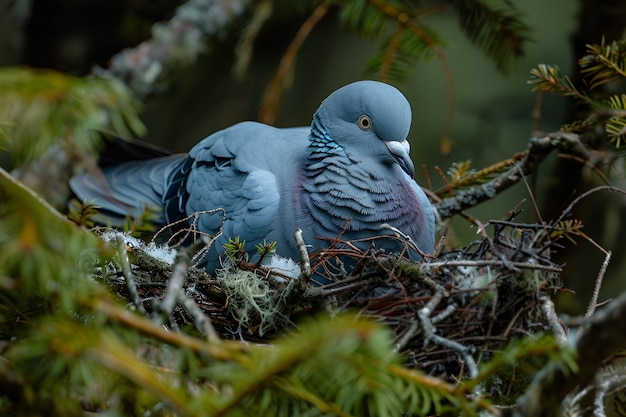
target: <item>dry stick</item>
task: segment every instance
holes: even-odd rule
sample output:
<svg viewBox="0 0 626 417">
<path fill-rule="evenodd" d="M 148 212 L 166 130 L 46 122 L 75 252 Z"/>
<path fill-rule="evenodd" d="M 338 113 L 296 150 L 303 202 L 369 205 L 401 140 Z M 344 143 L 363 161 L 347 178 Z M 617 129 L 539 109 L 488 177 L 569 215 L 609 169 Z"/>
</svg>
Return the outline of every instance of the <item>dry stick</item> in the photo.
<svg viewBox="0 0 626 417">
<path fill-rule="evenodd" d="M 157 324 L 163 324 L 163 314 L 167 316 L 172 327 L 176 327 L 176 322 L 173 316 L 173 310 L 177 304 L 181 304 L 186 311 L 191 315 L 198 330 L 204 334 L 211 341 L 219 341 L 220 339 L 218 334 L 211 324 L 209 318 L 196 306 L 194 301 L 185 295 L 184 284 L 191 261 L 192 256 L 202 247 L 207 244 L 202 240 L 199 240 L 183 250 L 179 250 L 164 296 L 160 302 L 155 304 L 154 312 L 152 318 Z"/>
<path fill-rule="evenodd" d="M 597 381 L 596 388 L 597 388 L 594 403 L 595 408 L 594 412 L 594 416 L 606 416 L 605 409 L 606 397 L 616 392 L 614 390 L 622 391 L 624 386 L 626 385 L 626 375 L 624 375 L 622 369 L 619 368 L 615 370 L 608 368 L 606 372 L 602 372 L 597 375 L 596 380 Z"/>
<path fill-rule="evenodd" d="M 574 206 L 584 198 L 596 192 L 605 190 L 620 193 L 626 195 L 626 190 L 620 189 L 620 188 L 608 185 L 603 186 L 599 186 L 591 189 L 585 192 L 580 195 L 570 203 L 566 209 L 562 211 L 561 215 L 559 217 L 554 223 L 557 224 L 563 220 L 566 216 L 570 214 Z"/>
<path fill-rule="evenodd" d="M 206 336 L 209 341 L 215 342 L 219 342 L 220 338 L 217 332 L 212 325 L 208 317 L 199 309 L 194 300 L 186 295 L 183 285 L 186 278 L 191 259 L 191 254 L 196 252 L 195 248 L 200 245 L 192 245 L 190 250 L 180 251 L 171 276 L 168 283 L 168 288 L 165 295 L 168 296 L 167 291 L 172 290 L 172 294 L 170 298 L 179 303 L 192 318 L 197 329 Z M 173 283 L 170 288 L 170 283 Z"/>
<path fill-rule="evenodd" d="M 604 405 L 606 398 L 608 392 L 610 387 L 610 380 L 601 380 L 596 386 L 596 392 L 594 398 L 594 417 L 606 417 L 605 407 Z"/>
<path fill-rule="evenodd" d="M 416 320 L 412 322 L 410 327 L 406 330 L 404 334 L 399 338 L 394 346 L 393 351 L 394 353 L 398 353 L 402 351 L 414 336 L 418 334 L 420 330 L 420 322 Z"/>
<path fill-rule="evenodd" d="M 519 165 L 520 164 L 515 164 L 516 169 L 519 171 L 522 180 L 528 193 L 530 200 L 531 198 L 531 203 L 536 215 L 539 220 L 539 223 L 543 225 L 544 223 L 538 206 L 536 200 L 534 196 L 531 188 L 526 179 L 526 176 Z M 545 232 L 545 226 L 544 229 Z"/>
<path fill-rule="evenodd" d="M 476 267 L 485 266 L 496 266 L 513 267 L 519 269 L 541 270 L 549 272 L 562 272 L 562 268 L 557 266 L 543 265 L 530 262 L 505 262 L 501 260 L 478 260 L 474 261 L 470 260 L 465 260 L 461 261 L 452 261 L 428 262 L 428 266 L 433 268 L 444 267 L 472 266 Z"/>
<path fill-rule="evenodd" d="M 588 236 L 581 233 L 581 235 L 600 250 L 605 253 L 605 258 L 597 277 L 594 287 L 593 294 L 584 317 L 587 319 L 591 317 L 598 305 L 597 302 L 603 279 L 612 255 L 612 252 L 604 249 L 592 239 Z M 572 201 L 564 211 L 561 214 L 554 224 L 557 225 L 570 213 L 574 206 L 584 198 L 596 192 L 605 190 L 615 192 L 622 194 L 626 194 L 625 190 L 610 185 L 606 185 L 593 188 L 582 194 Z"/>
<path fill-rule="evenodd" d="M 175 264 L 171 275 L 168 281 L 167 287 L 164 295 L 160 302 L 155 301 L 154 310 L 152 316 L 152 320 L 159 325 L 163 325 L 163 315 L 167 316 L 170 324 L 173 328 L 177 328 L 176 322 L 173 316 L 173 311 L 177 303 L 178 295 L 183 288 L 187 268 L 180 259 L 181 253 L 186 251 L 181 251 L 177 256 L 177 260 Z"/>
<path fill-rule="evenodd" d="M 570 410 L 577 410 L 576 405 L 595 388 L 591 386 L 586 386 L 578 392 L 573 395 L 567 397 L 563 402 L 564 408 L 563 406 L 563 411 L 562 415 L 566 416 L 577 415 L 574 413 L 570 412 Z"/>
<path fill-rule="evenodd" d="M 544 294 L 539 297 L 540 305 L 545 317 L 547 320 L 552 330 L 552 332 L 556 340 L 560 347 L 566 347 L 568 342 L 567 335 L 562 325 L 560 324 L 559 319 L 556 313 L 554 304 L 550 297 Z"/>
<path fill-rule="evenodd" d="M 446 293 L 445 289 L 430 278 L 424 278 L 423 282 L 435 292 L 427 304 L 416 313 L 424 331 L 424 343 L 431 341 L 436 344 L 456 351 L 462 355 L 467 366 L 470 378 L 475 378 L 478 374 L 478 369 L 473 357 L 470 355 L 470 348 L 457 342 L 438 335 L 437 335 L 433 320 L 431 316 L 434 310 L 441 301 Z"/>
<path fill-rule="evenodd" d="M 181 289 L 177 297 L 178 301 L 189 315 L 191 315 L 194 321 L 196 328 L 205 335 L 208 341 L 213 342 L 221 342 L 220 336 L 213 326 L 208 318 L 197 305 L 193 299 L 187 296 L 185 292 Z"/>
<path fill-rule="evenodd" d="M 302 235 L 302 231 L 299 227 L 295 233 L 295 238 L 298 249 L 299 250 L 302 264 L 302 272 L 301 276 L 308 281 L 311 275 L 310 261 L 307 249 L 306 244 L 303 239 Z"/>
<path fill-rule="evenodd" d="M 595 311 L 599 303 L 597 303 L 603 280 L 605 274 L 612 255 L 612 251 L 605 251 L 606 255 L 599 272 L 597 276 L 591 299 L 590 301 L 584 317 L 587 319 L 591 317 Z"/>
<path fill-rule="evenodd" d="M 600 170 L 596 164 L 594 164 L 587 160 L 578 156 L 573 155 L 564 153 L 558 153 L 557 156 L 559 158 L 571 160 L 579 163 L 582 165 L 584 165 L 594 172 L 601 181 L 606 185 L 611 185 L 609 180 L 604 173 Z"/>
<path fill-rule="evenodd" d="M 131 268 L 126 249 L 126 242 L 121 234 L 117 234 L 116 239 L 117 247 L 122 268 L 122 272 L 125 279 L 128 291 L 133 304 L 141 314 L 146 315 L 147 313 L 140 297 L 138 293 L 137 286 L 132 273 Z"/>
</svg>

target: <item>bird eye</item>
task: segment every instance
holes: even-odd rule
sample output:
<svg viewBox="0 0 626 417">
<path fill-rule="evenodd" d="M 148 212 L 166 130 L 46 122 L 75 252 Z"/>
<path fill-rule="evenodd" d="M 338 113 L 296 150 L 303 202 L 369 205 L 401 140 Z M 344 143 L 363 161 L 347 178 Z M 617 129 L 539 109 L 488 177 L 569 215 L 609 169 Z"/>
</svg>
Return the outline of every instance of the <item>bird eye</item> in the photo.
<svg viewBox="0 0 626 417">
<path fill-rule="evenodd" d="M 366 115 L 360 115 L 358 119 L 358 126 L 363 130 L 370 130 L 372 125 L 372 123 L 370 117 Z"/>
</svg>

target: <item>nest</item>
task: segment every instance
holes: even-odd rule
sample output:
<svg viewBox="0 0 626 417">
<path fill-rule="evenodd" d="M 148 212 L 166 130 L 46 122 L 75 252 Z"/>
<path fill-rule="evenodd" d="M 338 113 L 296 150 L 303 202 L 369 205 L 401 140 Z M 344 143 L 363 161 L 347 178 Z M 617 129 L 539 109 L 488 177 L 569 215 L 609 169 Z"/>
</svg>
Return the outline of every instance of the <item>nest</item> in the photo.
<svg viewBox="0 0 626 417">
<path fill-rule="evenodd" d="M 474 374 L 478 362 L 504 346 L 515 337 L 550 329 L 556 320 L 550 318 L 545 305 L 560 286 L 559 267 L 551 262 L 549 257 L 556 231 L 537 226 L 492 221 L 493 234 L 464 248 L 426 256 L 417 264 L 373 249 L 364 252 L 347 242 L 333 242 L 328 249 L 310 255 L 312 276 L 289 277 L 273 268 L 241 262 L 228 266 L 215 277 L 211 277 L 187 259 L 178 258 L 172 263 L 159 260 L 140 244 L 124 235 L 125 253 L 114 256 L 112 261 L 97 270 L 98 277 L 106 281 L 119 298 L 149 314 L 164 313 L 163 303 L 172 289 L 172 281 L 179 280 L 181 298 L 168 312 L 169 326 L 194 327 L 203 332 L 209 326 L 223 338 L 234 338 L 255 341 L 268 341 L 297 324 L 303 318 L 317 312 L 337 313 L 350 310 L 384 323 L 392 329 L 396 336 L 394 349 L 406 356 L 407 366 L 419 368 L 432 375 L 460 378 Z M 124 256 L 134 257 L 131 270 L 124 272 Z M 310 280 L 321 279 L 324 285 L 312 286 Z M 180 264 L 185 275 L 177 278 Z"/>
</svg>

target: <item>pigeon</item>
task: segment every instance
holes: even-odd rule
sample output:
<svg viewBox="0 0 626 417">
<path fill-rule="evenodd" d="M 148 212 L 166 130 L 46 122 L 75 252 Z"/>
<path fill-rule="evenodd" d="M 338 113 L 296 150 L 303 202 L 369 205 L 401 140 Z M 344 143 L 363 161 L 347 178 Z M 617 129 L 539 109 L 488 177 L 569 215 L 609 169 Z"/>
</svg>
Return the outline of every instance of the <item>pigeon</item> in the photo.
<svg viewBox="0 0 626 417">
<path fill-rule="evenodd" d="M 351 83 L 331 93 L 316 110 L 310 127 L 278 128 L 252 121 L 241 122 L 210 135 L 194 146 L 188 154 L 180 154 L 108 166 L 98 175 L 86 173 L 73 177 L 69 185 L 77 198 L 95 201 L 110 224 L 119 227 L 128 216 L 135 216 L 147 205 L 158 208 L 155 226 L 164 226 L 188 218 L 200 232 L 211 235 L 222 232 L 205 255 L 204 265 L 210 274 L 224 266 L 224 244 L 238 237 L 253 245 L 276 242 L 276 255 L 300 261 L 300 252 L 293 235 L 299 228 L 310 253 L 327 248 L 333 241 L 349 242 L 363 251 L 373 248 L 419 260 L 421 256 L 406 243 L 409 239 L 423 254 L 434 251 L 435 229 L 435 213 L 425 193 L 413 179 L 414 168 L 407 139 L 412 117 L 410 105 L 402 93 L 392 85 L 370 80 Z M 249 262 L 258 261 L 258 255 L 251 249 Z"/>
</svg>

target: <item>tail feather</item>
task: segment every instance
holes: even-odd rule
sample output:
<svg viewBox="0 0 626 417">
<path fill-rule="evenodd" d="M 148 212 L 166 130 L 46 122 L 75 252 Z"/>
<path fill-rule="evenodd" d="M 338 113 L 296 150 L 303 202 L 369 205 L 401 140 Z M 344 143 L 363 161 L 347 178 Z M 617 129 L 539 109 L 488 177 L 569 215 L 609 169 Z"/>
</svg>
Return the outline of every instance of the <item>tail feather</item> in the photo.
<svg viewBox="0 0 626 417">
<path fill-rule="evenodd" d="M 166 190 L 168 177 L 173 169 L 187 157 L 179 154 L 145 161 L 130 162 L 108 167 L 96 173 L 86 173 L 73 177 L 70 181 L 70 186 L 74 194 L 81 200 L 94 201 L 100 208 L 101 215 L 105 217 L 112 226 L 122 226 L 127 216 L 136 217 L 143 211 L 146 205 L 152 206 L 160 210 L 159 215 L 155 222 L 158 226 L 166 224 L 165 215 L 163 211 L 163 196 Z"/>
</svg>

